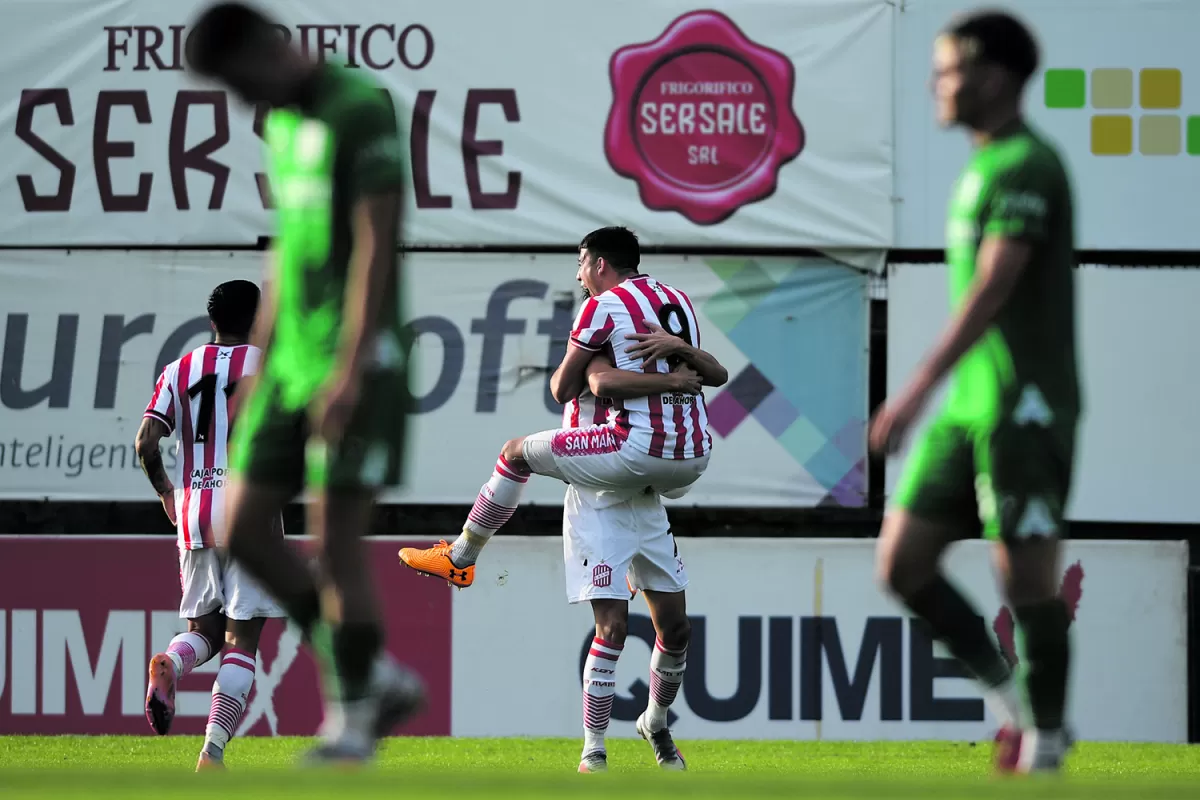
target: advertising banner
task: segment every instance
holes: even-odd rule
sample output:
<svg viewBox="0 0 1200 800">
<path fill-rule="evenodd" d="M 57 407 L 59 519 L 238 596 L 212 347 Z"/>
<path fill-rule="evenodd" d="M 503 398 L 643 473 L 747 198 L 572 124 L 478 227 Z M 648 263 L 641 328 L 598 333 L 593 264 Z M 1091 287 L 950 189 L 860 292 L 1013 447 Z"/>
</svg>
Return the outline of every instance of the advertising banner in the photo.
<svg viewBox="0 0 1200 800">
<path fill-rule="evenodd" d="M 1200 248 L 1200 227 L 1195 225 L 1194 213 L 1200 185 L 1200 53 L 1193 45 L 1192 33 L 1200 24 L 1200 4 L 1187 0 L 1008 0 L 1004 6 L 1022 16 L 1032 26 L 1040 44 L 1042 68 L 1026 88 L 1025 109 L 1033 125 L 1055 142 L 1069 170 L 1074 190 L 1077 247 L 1090 250 L 1194 250 Z M 962 130 L 942 131 L 936 126 L 930 84 L 932 45 L 937 34 L 956 13 L 979 7 L 975 0 L 908 0 L 897 18 L 896 89 L 896 247 L 942 249 L 948 199 L 952 185 L 969 158 L 970 142 Z"/>
<path fill-rule="evenodd" d="M 602 224 L 628 223 L 654 244 L 885 248 L 892 240 L 892 65 L 894 4 L 888 0 L 723 0 L 700 7 L 678 0 L 580 5 L 541 0 L 512 5 L 476 0 L 414 7 L 374 0 L 262 0 L 288 38 L 307 53 L 372 75 L 394 93 L 413 178 L 407 202 L 408 240 L 422 245 L 569 244 Z M 7 245 L 243 245 L 272 232 L 261 159 L 262 114 L 183 74 L 183 51 L 200 0 L 18 0 L 5 6 L 20 23 L 0 33 L 0 147 L 6 155 L 0 179 L 0 243 Z"/>
<path fill-rule="evenodd" d="M 1088 521 L 1158 523 L 1200 523 L 1200 501 L 1195 488 L 1195 455 L 1200 449 L 1200 434 L 1194 422 L 1197 380 L 1189 365 L 1200 363 L 1200 346 L 1193 329 L 1195 310 L 1200 304 L 1200 273 L 1190 270 L 1160 269 L 1138 270 L 1085 266 L 1077 270 L 1077 340 L 1083 411 L 1076 453 L 1068 518 Z M 948 321 L 947 271 L 942 265 L 892 264 L 888 270 L 888 391 L 899 391 Z M 885 486 L 889 495 L 897 480 L 906 452 L 940 406 L 943 388 L 919 420 L 903 451 L 888 461 Z"/>
<path fill-rule="evenodd" d="M 178 556 L 174 537 L 0 536 L 0 734 L 152 734 L 144 713 L 148 659 L 165 649 L 174 635 L 188 628 L 179 617 L 180 589 Z M 428 707 L 398 732 L 407 735 L 446 735 L 450 733 L 451 606 L 450 587 L 436 581 L 396 580 L 396 552 L 402 542 L 372 540 L 368 545 L 382 604 L 387 608 L 386 631 L 390 649 L 420 674 L 428 690 Z M 256 666 L 256 681 L 237 735 L 313 735 L 323 719 L 316 667 L 295 631 L 280 620 L 271 620 L 264 629 Z M 209 711 L 212 683 L 221 660 L 216 657 L 179 682 L 172 733 L 203 734 Z"/>
<path fill-rule="evenodd" d="M 687 602 L 692 632 L 683 687 L 672 709 L 672 730 L 677 739 L 878 740 L 990 741 L 996 729 L 974 685 L 939 646 L 935 647 L 876 584 L 872 540 L 729 540 L 681 538 L 677 544 L 688 573 Z M 1073 616 L 1069 723 L 1081 740 L 1187 742 L 1187 543 L 1071 542 L 1066 547 L 1060 591 Z M 455 594 L 453 608 L 454 696 L 452 729 L 462 736 L 578 736 L 581 728 L 581 673 L 595 627 L 588 605 L 567 606 L 559 541 L 497 537 L 480 560 L 473 588 Z M 629 635 L 617 666 L 611 735 L 635 737 L 634 722 L 646 706 L 654 631 L 643 598 L 630 603 Z M 968 591 L 1005 652 L 1014 659 L 1012 616 L 996 593 L 989 545 L 973 540 L 951 550 L 946 572 Z M 537 624 L 524 629 L 505 692 L 479 680 L 473 655 L 501 649 L 514 621 L 537 607 Z"/>
<path fill-rule="evenodd" d="M 162 366 L 210 339 L 205 300 L 217 283 L 237 278 L 257 280 L 263 270 L 261 253 L 9 253 L 0 262 L 0 318 L 4 318 L 0 394 L 0 499 L 153 500 L 133 449 L 135 435 Z M 715 506 L 862 507 L 866 497 L 865 438 L 868 361 L 867 274 L 821 259 L 648 257 L 641 270 L 689 294 L 700 320 L 700 344 L 730 371 L 727 386 L 705 391 L 715 452 L 705 476 L 680 503 Z M 561 359 L 580 297 L 573 256 L 415 254 L 404 261 L 408 310 L 417 333 L 413 389 L 419 400 L 409 445 L 406 488 L 385 497 L 386 502 L 469 504 L 475 499 L 506 439 L 561 426 L 561 407 L 549 396 L 549 375 Z M 561 504 L 563 483 L 541 478 L 529 482 L 526 502 Z M 175 468 L 175 450 L 168 446 L 164 459 L 169 471 Z"/>
<path fill-rule="evenodd" d="M 973 684 L 939 646 L 934 646 L 874 582 L 874 542 L 861 540 L 678 539 L 690 579 L 687 589 L 692 635 L 684 683 L 668 719 L 679 742 L 700 739 L 988 741 L 996 728 Z M 589 607 L 566 603 L 560 539 L 500 536 L 484 551 L 473 587 L 461 592 L 403 570 L 394 558 L 401 541 L 380 538 L 369 543 L 384 606 L 389 649 L 420 672 L 430 690 L 430 706 L 400 734 L 472 736 L 579 736 L 582 726 L 581 673 L 595 625 Z M 149 734 L 143 711 L 147 660 L 181 628 L 175 545 L 168 537 L 0 537 L 0 734 Z M 1187 741 L 1186 542 L 1071 542 L 1066 547 L 1060 593 L 1071 611 L 1072 667 L 1068 717 L 1077 737 L 1086 741 Z M 311 735 L 321 718 L 314 666 L 292 633 L 276 622 L 269 623 L 258 662 L 257 685 L 238 735 Z M 646 706 L 653 630 L 643 598 L 632 602 L 628 640 L 617 666 L 611 737 L 635 737 L 634 720 Z M 1011 612 L 996 595 L 988 545 L 975 540 L 952 549 L 946 568 L 971 594 L 1006 655 L 1016 660 Z M 214 671 L 207 666 L 181 682 L 175 730 L 201 733 Z M 509 654 L 501 686 L 479 677 L 479 659 L 495 651 Z M 522 626 L 520 648 L 511 647 L 513 623 L 527 618 L 537 608 L 537 624 Z M 753 574 L 756 580 L 740 582 L 731 602 L 730 575 Z"/>
</svg>

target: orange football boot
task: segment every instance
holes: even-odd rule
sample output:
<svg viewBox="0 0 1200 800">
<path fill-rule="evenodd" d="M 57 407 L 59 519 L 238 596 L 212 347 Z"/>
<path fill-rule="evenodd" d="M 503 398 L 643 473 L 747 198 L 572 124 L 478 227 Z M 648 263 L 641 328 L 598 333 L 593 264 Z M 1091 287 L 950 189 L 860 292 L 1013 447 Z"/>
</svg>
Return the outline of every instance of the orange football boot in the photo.
<svg viewBox="0 0 1200 800">
<path fill-rule="evenodd" d="M 145 715 L 153 730 L 160 735 L 165 735 L 169 732 L 175 713 L 175 698 L 176 684 L 175 667 L 169 656 L 164 653 L 158 653 L 151 659 L 148 670 L 149 676 L 145 707 Z"/>
<path fill-rule="evenodd" d="M 425 576 L 441 578 L 447 581 L 450 585 L 462 589 L 473 584 L 475 573 L 475 566 L 471 565 L 461 568 L 455 566 L 450 557 L 451 545 L 442 539 L 436 546 L 426 549 L 404 548 L 399 551 L 399 559 L 404 565 Z"/>
</svg>

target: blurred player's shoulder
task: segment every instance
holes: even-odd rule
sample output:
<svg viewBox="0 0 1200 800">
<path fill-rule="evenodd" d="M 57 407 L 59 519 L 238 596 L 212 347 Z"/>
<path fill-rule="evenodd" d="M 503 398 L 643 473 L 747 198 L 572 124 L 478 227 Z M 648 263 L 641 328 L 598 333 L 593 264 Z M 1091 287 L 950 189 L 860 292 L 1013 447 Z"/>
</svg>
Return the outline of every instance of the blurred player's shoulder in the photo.
<svg viewBox="0 0 1200 800">
<path fill-rule="evenodd" d="M 394 118 L 396 105 L 393 95 L 385 85 L 359 70 L 354 70 L 338 64 L 327 64 L 324 68 L 321 97 L 318 107 L 318 114 L 332 125 L 353 124 L 363 119 L 386 114 Z"/>
<path fill-rule="evenodd" d="M 1020 132 L 997 143 L 983 151 L 984 157 L 997 177 L 1023 172 L 1037 173 L 1043 177 L 1067 177 L 1066 165 L 1057 144 L 1041 131 L 1031 127 L 1026 124 Z"/>
</svg>

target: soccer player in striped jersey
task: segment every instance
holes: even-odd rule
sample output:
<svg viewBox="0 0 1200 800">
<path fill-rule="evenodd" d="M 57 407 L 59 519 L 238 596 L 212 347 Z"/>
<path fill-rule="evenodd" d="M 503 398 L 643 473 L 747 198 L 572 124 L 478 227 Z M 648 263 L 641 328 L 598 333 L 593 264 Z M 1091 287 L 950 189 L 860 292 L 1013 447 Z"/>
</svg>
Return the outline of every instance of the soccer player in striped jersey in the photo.
<svg viewBox="0 0 1200 800">
<path fill-rule="evenodd" d="M 402 563 L 423 574 L 439 577 L 462 589 L 473 584 L 476 560 L 487 541 L 512 516 L 531 473 L 556 477 L 569 484 L 564 506 L 564 553 L 569 603 L 591 602 L 596 622 L 596 638 L 585 666 L 583 773 L 606 770 L 605 739 L 615 687 L 611 672 L 623 646 L 627 629 L 629 590 L 643 590 L 660 639 L 652 661 L 651 702 L 636 727 L 653 746 L 657 762 L 666 769 L 686 768 L 666 726 L 667 710 L 682 680 L 689 634 L 685 595 L 687 577 L 660 498 L 681 498 L 705 471 L 712 446 L 700 385 L 720 386 L 728 379 L 725 369 L 699 346 L 699 327 L 691 302 L 683 292 L 638 272 L 640 249 L 636 235 L 622 227 L 610 227 L 591 232 L 580 244 L 578 277 L 585 295 L 564 359 L 550 382 L 555 399 L 566 404 L 563 427 L 511 440 L 504 445 L 490 480 L 481 490 L 458 540 L 422 550 L 407 547 L 399 553 Z M 593 403 L 595 397 L 607 398 L 612 404 Z"/>
<path fill-rule="evenodd" d="M 166 650 L 150 660 L 145 716 L 158 735 L 168 734 L 174 715 L 175 688 L 178 680 L 224 650 L 220 669 L 213 684 L 211 709 L 197 769 L 222 766 L 225 747 L 237 729 L 254 682 L 258 641 L 267 619 L 284 617 L 284 612 L 260 586 L 221 551 L 227 529 L 224 498 L 228 465 L 227 444 L 235 413 L 229 400 L 239 381 L 257 372 L 262 352 L 247 343 L 259 302 L 260 290 L 252 282 L 237 280 L 219 284 L 210 295 L 207 308 L 215 339 L 167 365 L 159 377 L 136 438 L 136 447 L 142 466 L 178 534 L 182 598 L 179 616 L 188 620 L 188 631 L 175 637 Z M 169 479 L 160 452 L 161 439 L 177 434 L 178 452 L 174 480 Z M 282 536 L 282 519 L 273 534 Z"/>
</svg>

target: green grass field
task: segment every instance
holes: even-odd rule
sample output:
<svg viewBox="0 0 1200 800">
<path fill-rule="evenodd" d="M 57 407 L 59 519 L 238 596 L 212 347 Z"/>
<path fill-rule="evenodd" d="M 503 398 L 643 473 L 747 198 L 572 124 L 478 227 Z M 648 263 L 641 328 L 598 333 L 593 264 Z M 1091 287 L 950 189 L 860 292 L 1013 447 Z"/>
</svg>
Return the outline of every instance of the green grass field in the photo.
<svg viewBox="0 0 1200 800">
<path fill-rule="evenodd" d="M 358 772 L 304 771 L 293 765 L 310 740 L 287 738 L 234 740 L 228 752 L 226 774 L 192 774 L 201 739 L 195 737 L 0 737 L 0 798 L 160 796 L 166 798 L 343 797 L 348 800 L 390 797 L 617 797 L 622 798 L 665 797 L 682 783 L 688 799 L 717 797 L 906 798 L 1200 798 L 1200 747 L 1096 743 L 1078 745 L 1065 776 L 1033 779 L 995 778 L 990 773 L 990 746 L 938 743 L 681 742 L 691 769 L 688 774 L 660 774 L 646 744 L 639 740 L 611 740 L 608 775 L 576 775 L 579 742 L 565 739 L 498 739 L 398 738 L 389 741 L 376 766 Z"/>
</svg>

